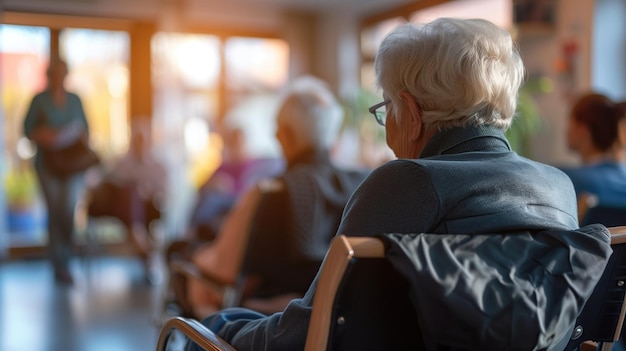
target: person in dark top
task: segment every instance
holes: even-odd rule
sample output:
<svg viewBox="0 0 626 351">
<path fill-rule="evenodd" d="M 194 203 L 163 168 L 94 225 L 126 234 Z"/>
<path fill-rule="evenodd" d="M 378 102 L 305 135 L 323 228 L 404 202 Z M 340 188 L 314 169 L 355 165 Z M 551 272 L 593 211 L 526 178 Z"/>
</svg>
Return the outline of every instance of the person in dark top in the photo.
<svg viewBox="0 0 626 351">
<path fill-rule="evenodd" d="M 330 150 L 338 135 L 343 119 L 343 109 L 323 81 L 312 77 L 302 77 L 290 86 L 283 99 L 277 118 L 277 137 L 287 164 L 285 172 L 276 178 L 279 190 L 263 196 L 255 213 L 244 263 L 245 273 L 257 282 L 249 296 L 259 298 L 269 298 L 284 295 L 302 296 L 313 279 L 337 230 L 345 204 L 368 172 L 364 170 L 350 170 L 336 167 L 330 159 Z M 224 272 L 230 271 L 233 260 L 219 258 L 223 255 L 228 255 L 241 240 L 229 233 L 219 233 L 217 241 L 195 251 L 191 259 L 203 270 L 226 279 L 235 278 L 230 276 L 224 278 Z M 188 282 L 188 294 L 193 310 L 206 310 L 219 304 L 210 288 L 191 278 Z"/>
</svg>

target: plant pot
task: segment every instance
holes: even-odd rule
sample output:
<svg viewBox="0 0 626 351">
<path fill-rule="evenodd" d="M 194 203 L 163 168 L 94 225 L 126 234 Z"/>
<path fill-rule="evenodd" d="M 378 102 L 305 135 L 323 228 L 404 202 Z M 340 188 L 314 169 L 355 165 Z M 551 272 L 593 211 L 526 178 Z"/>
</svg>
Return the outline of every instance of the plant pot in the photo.
<svg viewBox="0 0 626 351">
<path fill-rule="evenodd" d="M 37 214 L 34 208 L 28 208 L 26 209 L 8 209 L 7 214 L 7 221 L 8 229 L 10 233 L 34 233 L 40 226 L 37 216 Z"/>
</svg>

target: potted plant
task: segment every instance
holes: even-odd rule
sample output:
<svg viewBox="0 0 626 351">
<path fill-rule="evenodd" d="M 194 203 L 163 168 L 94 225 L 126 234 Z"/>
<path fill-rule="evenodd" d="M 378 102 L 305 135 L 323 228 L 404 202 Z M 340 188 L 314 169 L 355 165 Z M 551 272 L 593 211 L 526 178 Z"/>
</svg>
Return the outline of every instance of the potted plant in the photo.
<svg viewBox="0 0 626 351">
<path fill-rule="evenodd" d="M 531 137 L 540 130 L 542 124 L 540 114 L 534 98 L 537 95 L 550 93 L 553 89 L 552 81 L 548 77 L 539 76 L 531 76 L 520 89 L 518 97 L 518 103 L 516 112 L 516 116 L 511 126 L 506 133 L 508 139 L 513 149 L 522 156 L 532 158 L 531 145 Z"/>
</svg>

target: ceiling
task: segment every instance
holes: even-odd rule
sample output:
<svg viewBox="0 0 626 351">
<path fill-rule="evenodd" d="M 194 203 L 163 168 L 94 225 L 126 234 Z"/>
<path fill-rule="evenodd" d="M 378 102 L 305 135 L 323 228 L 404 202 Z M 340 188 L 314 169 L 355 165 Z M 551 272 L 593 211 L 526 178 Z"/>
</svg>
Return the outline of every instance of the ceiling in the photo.
<svg viewBox="0 0 626 351">
<path fill-rule="evenodd" d="M 86 14 L 93 11 L 106 13 L 111 11 L 118 12 L 128 9 L 130 13 L 137 13 L 136 8 L 143 8 L 146 13 L 162 8 L 180 7 L 187 8 L 196 8 L 206 11 L 210 10 L 219 11 L 223 9 L 228 12 L 235 8 L 240 11 L 260 9 L 264 12 L 271 11 L 289 10 L 318 11 L 344 11 L 361 15 L 369 14 L 387 10 L 406 4 L 419 2 L 425 0 L 226 0 L 98 0 L 0 0 L 0 6 L 6 11 L 46 12 L 66 14 Z"/>
<path fill-rule="evenodd" d="M 359 12 L 369 12 L 389 9 L 401 5 L 414 2 L 420 2 L 413 0 L 233 0 L 236 4 L 259 6 L 277 7 L 295 9 L 328 11 L 329 10 L 352 10 L 359 9 Z"/>
</svg>

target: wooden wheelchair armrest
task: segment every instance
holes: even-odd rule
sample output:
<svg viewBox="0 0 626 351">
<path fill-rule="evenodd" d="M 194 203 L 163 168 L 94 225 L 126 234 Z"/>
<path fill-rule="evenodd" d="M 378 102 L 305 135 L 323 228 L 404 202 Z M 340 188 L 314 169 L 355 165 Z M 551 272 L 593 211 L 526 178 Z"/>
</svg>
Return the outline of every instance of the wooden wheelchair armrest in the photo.
<svg viewBox="0 0 626 351">
<path fill-rule="evenodd" d="M 202 282 L 202 283 L 219 292 L 224 292 L 228 289 L 233 289 L 236 285 L 236 283 L 231 281 L 227 281 L 207 272 L 201 270 L 197 265 L 190 261 L 181 259 L 174 259 L 170 265 L 170 272 L 173 274 L 180 274 L 197 279 Z"/>
<path fill-rule="evenodd" d="M 348 237 L 344 235 L 338 235 L 333 241 L 325 257 L 320 270 L 317 288 L 313 302 L 313 307 L 307 335 L 305 351 L 325 350 L 327 347 L 332 315 L 332 308 L 335 301 L 337 291 L 345 273 L 350 261 L 353 258 L 380 258 L 385 256 L 384 245 L 380 239 L 372 237 Z"/>
<path fill-rule="evenodd" d="M 626 241 L 626 226 L 618 226 L 616 227 L 609 227 L 608 229 L 611 234 L 611 244 L 616 244 L 625 243 Z"/>
<path fill-rule="evenodd" d="M 166 321 L 160 331 L 156 351 L 165 351 L 166 349 L 168 340 L 173 330 L 178 330 L 194 342 L 205 350 L 210 351 L 237 351 L 232 346 L 196 320 L 180 317 L 172 317 Z"/>
</svg>

